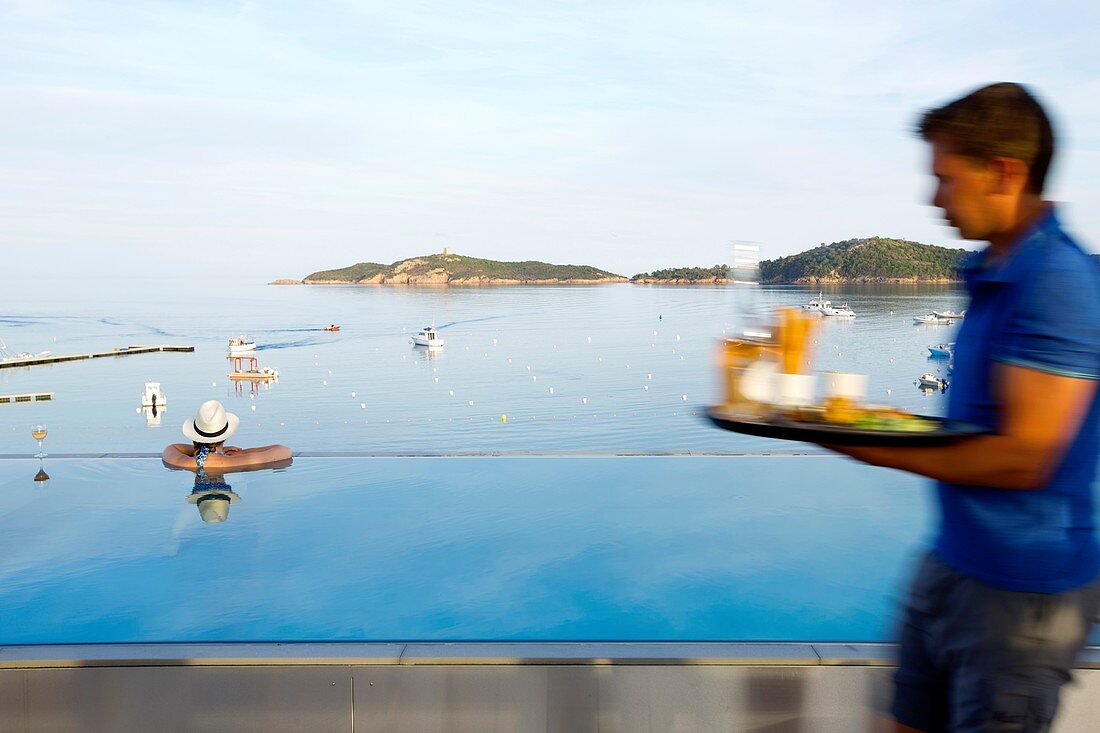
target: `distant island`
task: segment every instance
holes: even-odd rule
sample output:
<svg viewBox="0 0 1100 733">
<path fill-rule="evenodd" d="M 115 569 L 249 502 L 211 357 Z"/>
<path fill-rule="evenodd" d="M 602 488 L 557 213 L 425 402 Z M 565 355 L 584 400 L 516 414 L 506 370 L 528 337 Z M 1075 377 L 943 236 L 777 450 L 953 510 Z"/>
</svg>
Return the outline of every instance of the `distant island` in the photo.
<svg viewBox="0 0 1100 733">
<path fill-rule="evenodd" d="M 527 284 L 550 285 L 568 284 L 575 285 L 626 282 L 628 278 L 587 265 L 557 265 L 536 261 L 506 262 L 469 257 L 452 253 L 446 248 L 443 253 L 416 257 L 389 264 L 371 263 L 358 263 L 344 268 L 315 272 L 298 281 L 281 279 L 271 284 L 305 284 L 408 285 L 522 285 Z"/>
<path fill-rule="evenodd" d="M 916 283 L 951 283 L 961 281 L 960 267 L 971 251 L 961 248 L 948 248 L 904 240 L 876 236 L 821 245 L 805 252 L 760 263 L 761 282 L 772 284 Z"/>
</svg>

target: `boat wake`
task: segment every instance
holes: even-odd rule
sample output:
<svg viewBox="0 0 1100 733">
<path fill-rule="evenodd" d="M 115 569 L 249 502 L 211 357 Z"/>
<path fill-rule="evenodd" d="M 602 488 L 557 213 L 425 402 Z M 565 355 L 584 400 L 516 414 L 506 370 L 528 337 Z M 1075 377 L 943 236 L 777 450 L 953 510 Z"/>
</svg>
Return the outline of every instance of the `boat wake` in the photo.
<svg viewBox="0 0 1100 733">
<path fill-rule="evenodd" d="M 435 327 L 435 330 L 442 330 L 449 327 L 468 323 L 481 322 L 503 318 L 505 316 L 497 315 L 454 321 L 444 324 Z"/>
</svg>

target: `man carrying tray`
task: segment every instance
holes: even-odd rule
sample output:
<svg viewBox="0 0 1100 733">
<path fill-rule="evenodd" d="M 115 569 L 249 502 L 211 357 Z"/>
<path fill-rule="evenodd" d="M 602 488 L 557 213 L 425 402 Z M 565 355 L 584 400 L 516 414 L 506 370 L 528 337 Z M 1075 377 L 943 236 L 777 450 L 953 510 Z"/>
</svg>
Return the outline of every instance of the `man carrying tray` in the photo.
<svg viewBox="0 0 1100 733">
<path fill-rule="evenodd" d="M 1092 489 L 1100 448 L 1100 267 L 1062 230 L 1053 205 L 1041 198 L 1055 139 L 1043 108 L 1021 85 L 1003 83 L 987 86 L 923 116 L 918 132 L 931 147 L 931 167 L 937 181 L 933 202 L 965 240 L 985 240 L 989 245 L 968 260 L 964 274 L 971 301 L 958 335 L 947 417 L 988 428 L 991 433 L 942 447 L 904 448 L 830 447 L 867 463 L 909 471 L 936 479 L 941 516 L 938 533 L 913 582 L 905 610 L 893 712 L 898 731 L 1049 731 L 1060 693 L 1100 608 L 1100 549 L 1096 540 Z"/>
</svg>

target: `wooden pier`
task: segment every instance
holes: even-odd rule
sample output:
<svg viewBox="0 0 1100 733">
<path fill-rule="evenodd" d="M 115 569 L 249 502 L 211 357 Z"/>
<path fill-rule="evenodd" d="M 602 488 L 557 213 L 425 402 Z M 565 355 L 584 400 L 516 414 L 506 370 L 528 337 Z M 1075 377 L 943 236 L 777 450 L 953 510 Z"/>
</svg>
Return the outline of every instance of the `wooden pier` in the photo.
<svg viewBox="0 0 1100 733">
<path fill-rule="evenodd" d="M 0 404 L 7 404 L 37 401 L 49 401 L 53 400 L 55 392 L 38 392 L 32 393 L 5 395 L 0 395 Z"/>
<path fill-rule="evenodd" d="M 161 352 L 194 352 L 194 346 L 174 346 L 170 345 L 150 346 L 131 346 L 105 351 L 81 353 L 82 354 L 34 356 L 20 359 L 12 359 L 0 361 L 0 368 L 34 366 L 89 359 Z"/>
</svg>

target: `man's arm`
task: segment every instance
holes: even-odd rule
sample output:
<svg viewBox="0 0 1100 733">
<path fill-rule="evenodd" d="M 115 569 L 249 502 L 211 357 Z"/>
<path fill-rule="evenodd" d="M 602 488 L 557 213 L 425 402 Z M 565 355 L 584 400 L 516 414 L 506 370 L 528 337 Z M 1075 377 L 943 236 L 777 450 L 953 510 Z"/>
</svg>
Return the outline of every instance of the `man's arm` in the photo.
<svg viewBox="0 0 1100 733">
<path fill-rule="evenodd" d="M 1097 380 L 1063 376 L 1031 368 L 998 363 L 993 368 L 992 396 L 1002 406 L 997 434 L 971 438 L 949 446 L 922 448 L 872 448 L 826 446 L 831 449 L 870 464 L 904 470 L 947 482 L 1017 490 L 1029 490 L 1041 488 L 1060 464 L 1065 452 L 1080 428 L 1097 388 Z"/>
</svg>

